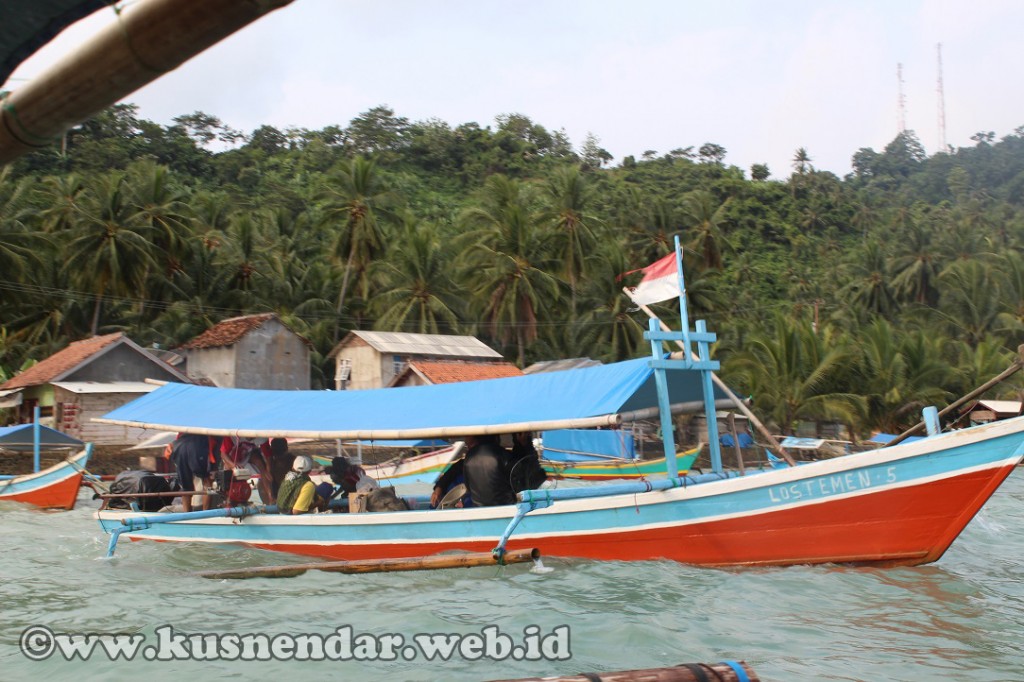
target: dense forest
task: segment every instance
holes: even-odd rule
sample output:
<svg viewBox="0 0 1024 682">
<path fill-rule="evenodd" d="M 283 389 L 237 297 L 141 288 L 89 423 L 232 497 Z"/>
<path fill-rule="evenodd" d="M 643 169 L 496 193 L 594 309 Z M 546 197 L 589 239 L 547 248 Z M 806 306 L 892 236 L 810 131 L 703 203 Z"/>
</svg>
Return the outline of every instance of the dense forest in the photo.
<svg viewBox="0 0 1024 682">
<path fill-rule="evenodd" d="M 19 159 L 0 173 L 0 380 L 78 339 L 122 329 L 139 344 L 173 348 L 226 317 L 271 310 L 314 345 L 313 385 L 330 386 L 326 355 L 349 328 L 477 335 L 520 366 L 537 360 L 586 356 L 607 362 L 642 355 L 646 318 L 623 294 L 618 276 L 668 254 L 675 234 L 683 239 L 691 319 L 705 319 L 720 338 L 715 350 L 726 380 L 753 399 L 759 414 L 785 433 L 802 420 L 839 420 L 863 435 L 874 429 L 894 431 L 917 420 L 922 405 L 947 403 L 1008 367 L 1024 335 L 1024 126 L 999 140 L 991 131 L 973 136 L 974 145 L 927 156 L 913 132 L 901 133 L 880 152 L 865 147 L 852 154 L 853 173 L 843 178 L 814 169 L 812 150 L 795 149 L 791 169 L 729 166 L 726 149 L 712 142 L 613 160 L 593 134 L 576 150 L 565 136 L 519 114 L 500 115 L 493 128 L 431 120 L 411 122 L 383 105 L 324 130 L 259 128 L 247 135 L 202 112 L 177 117 L 168 127 L 141 118 L 136 107 L 122 103 L 70 131 L 53 147 Z M 1020 398 L 1020 379 L 989 396 Z M 655 309 L 678 327 L 678 313 L 667 303 Z"/>
</svg>

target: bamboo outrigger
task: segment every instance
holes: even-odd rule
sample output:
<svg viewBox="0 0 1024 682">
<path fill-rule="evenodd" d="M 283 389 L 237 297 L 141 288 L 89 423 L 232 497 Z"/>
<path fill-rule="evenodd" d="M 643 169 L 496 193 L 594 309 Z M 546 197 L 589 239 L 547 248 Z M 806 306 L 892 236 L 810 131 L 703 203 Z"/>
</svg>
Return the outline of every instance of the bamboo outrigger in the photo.
<svg viewBox="0 0 1024 682">
<path fill-rule="evenodd" d="M 293 0 L 142 0 L 126 10 L 118 12 L 118 21 L 104 30 L 77 51 L 25 86 L 3 96 L 0 105 L 0 166 L 24 153 L 49 146 L 66 130 L 108 107 L 199 53 L 271 11 L 290 4 Z"/>
</svg>

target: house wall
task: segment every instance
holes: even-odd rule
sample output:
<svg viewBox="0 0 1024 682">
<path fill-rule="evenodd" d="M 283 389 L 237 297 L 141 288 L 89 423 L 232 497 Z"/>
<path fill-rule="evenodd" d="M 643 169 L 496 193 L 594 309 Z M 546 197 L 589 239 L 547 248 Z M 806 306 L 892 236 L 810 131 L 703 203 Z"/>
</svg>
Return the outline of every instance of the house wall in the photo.
<svg viewBox="0 0 1024 682">
<path fill-rule="evenodd" d="M 103 424 L 90 421 L 95 417 L 99 417 L 141 396 L 139 393 L 76 393 L 54 386 L 54 395 L 56 402 L 56 422 L 54 428 L 80 440 L 98 445 L 118 445 L 129 446 L 134 445 L 155 434 L 157 431 L 119 425 Z"/>
<path fill-rule="evenodd" d="M 187 376 L 192 380 L 197 382 L 208 381 L 219 387 L 234 387 L 235 347 L 217 347 L 213 348 L 190 349 L 185 351 Z"/>
<path fill-rule="evenodd" d="M 162 368 L 160 364 L 150 358 L 142 356 L 133 348 L 125 344 L 121 344 L 98 356 L 74 372 L 63 377 L 63 381 L 89 381 L 104 382 L 127 381 L 143 381 L 148 378 L 165 381 L 180 381 L 173 373 Z"/>
<path fill-rule="evenodd" d="M 336 365 L 340 360 L 347 359 L 351 361 L 351 371 L 349 380 L 346 384 L 345 389 L 352 390 L 379 388 L 385 385 L 382 376 L 382 362 L 380 353 L 361 339 L 355 338 L 351 344 L 340 351 L 336 357 Z"/>
<path fill-rule="evenodd" d="M 277 320 L 269 320 L 258 328 L 249 332 L 236 344 L 234 358 L 234 386 L 240 388 L 250 388 L 288 390 L 309 390 L 310 384 L 309 348 L 303 340 Z"/>
</svg>

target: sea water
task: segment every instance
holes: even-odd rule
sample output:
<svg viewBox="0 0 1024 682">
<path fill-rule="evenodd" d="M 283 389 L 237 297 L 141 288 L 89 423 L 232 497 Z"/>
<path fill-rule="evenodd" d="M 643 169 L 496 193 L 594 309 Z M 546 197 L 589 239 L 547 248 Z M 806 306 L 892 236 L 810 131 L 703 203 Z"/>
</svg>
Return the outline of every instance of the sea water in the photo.
<svg viewBox="0 0 1024 682">
<path fill-rule="evenodd" d="M 107 541 L 92 516 L 97 504 L 83 493 L 74 512 L 44 513 L 11 504 L 0 507 L 0 680 L 206 680 L 210 679 L 487 680 L 656 667 L 692 662 L 743 660 L 765 681 L 840 680 L 1024 680 L 1024 470 L 1015 471 L 938 563 L 916 568 L 881 569 L 828 566 L 722 570 L 700 569 L 665 561 L 603 562 L 543 557 L 543 571 L 531 565 L 363 575 L 310 572 L 295 578 L 216 581 L 194 576 L 193 571 L 307 561 L 301 558 L 242 548 L 120 541 L 115 559 L 104 559 Z M 135 635 L 151 649 L 127 660 L 96 652 L 87 660 L 69 660 L 56 648 L 46 657 L 45 634 Z M 332 638 L 332 660 L 295 660 L 316 650 L 288 648 L 291 635 Z M 452 651 L 417 649 L 417 637 L 463 637 Z M 277 641 L 276 657 L 256 661 L 260 636 Z M 208 648 L 176 646 L 187 636 L 213 642 Z M 18 645 L 26 637 L 35 654 L 33 661 Z M 181 660 L 183 652 L 210 660 Z"/>
</svg>

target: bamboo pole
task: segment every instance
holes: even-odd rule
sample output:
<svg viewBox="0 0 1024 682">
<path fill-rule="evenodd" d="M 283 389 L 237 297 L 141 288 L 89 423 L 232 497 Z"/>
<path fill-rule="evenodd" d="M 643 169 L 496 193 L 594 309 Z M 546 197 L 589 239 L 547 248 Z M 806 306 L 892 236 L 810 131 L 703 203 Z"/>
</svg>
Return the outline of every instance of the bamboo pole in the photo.
<svg viewBox="0 0 1024 682">
<path fill-rule="evenodd" d="M 992 379 L 952 403 L 938 413 L 940 418 L 969 401 L 979 396 L 1011 376 L 1024 367 L 1024 343 L 1017 348 L 1018 355 L 1008 368 Z M 925 422 L 921 421 L 902 433 L 882 447 L 890 447 L 904 441 L 908 437 L 924 429 Z"/>
<path fill-rule="evenodd" d="M 731 435 L 732 435 L 738 467 L 741 474 L 745 474 L 745 465 L 743 459 L 742 450 L 740 446 L 735 424 L 735 415 L 730 412 L 728 418 L 728 424 Z"/>
<path fill-rule="evenodd" d="M 769 449 L 780 456 L 791 466 L 795 466 L 795 461 L 781 446 L 774 437 L 753 413 L 713 371 L 711 377 L 716 386 L 725 393 L 736 408 L 740 410 L 763 436 Z M 627 287 L 623 287 L 623 291 L 627 296 L 633 302 L 652 319 L 656 319 L 663 331 L 671 331 L 670 327 L 663 321 L 646 305 L 637 303 L 631 296 Z M 700 359 L 691 350 L 690 354 L 693 360 Z M 685 345 L 678 341 L 677 345 L 685 351 Z"/>
<path fill-rule="evenodd" d="M 471 567 L 530 562 L 540 558 L 540 552 L 536 549 L 509 550 L 500 561 L 490 552 L 485 552 L 401 558 L 373 559 L 244 568 L 197 572 L 193 575 L 213 579 L 245 579 L 261 577 L 292 577 L 300 575 L 310 570 L 351 574 L 365 573 L 412 571 Z"/>
<path fill-rule="evenodd" d="M 66 130 L 108 107 L 269 12 L 289 4 L 293 0 L 142 0 L 117 15 L 119 20 L 102 30 L 90 41 L 40 76 L 7 96 L 0 106 L 0 165 L 10 162 L 23 153 L 48 146 Z"/>
<path fill-rule="evenodd" d="M 744 680 L 751 682 L 760 682 L 758 675 L 743 661 L 727 661 L 713 664 L 698 663 L 694 664 L 682 664 L 672 667 L 654 668 L 595 673 L 584 673 L 573 675 L 541 678 L 537 677 L 502 680 L 494 682 L 698 682 L 712 680 L 719 682 L 740 682 Z"/>
</svg>

